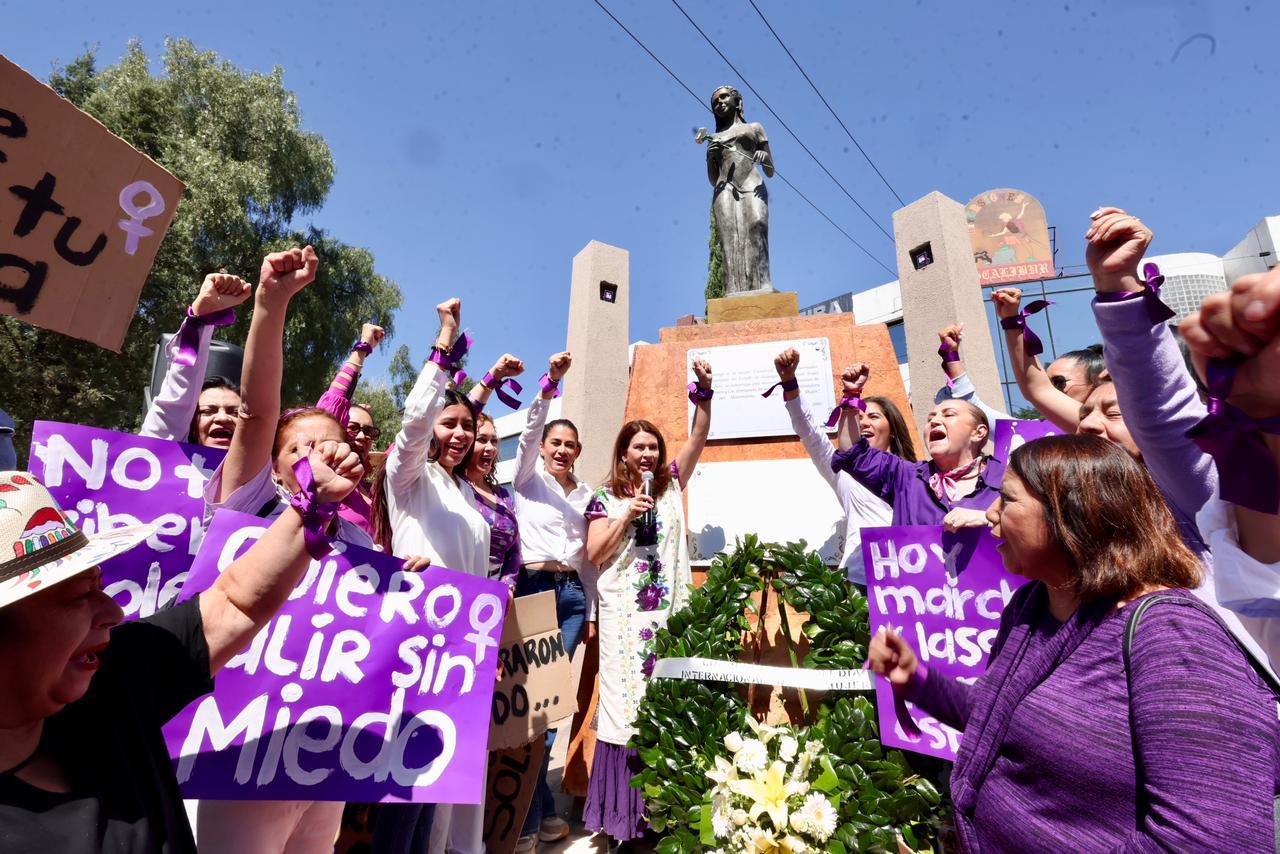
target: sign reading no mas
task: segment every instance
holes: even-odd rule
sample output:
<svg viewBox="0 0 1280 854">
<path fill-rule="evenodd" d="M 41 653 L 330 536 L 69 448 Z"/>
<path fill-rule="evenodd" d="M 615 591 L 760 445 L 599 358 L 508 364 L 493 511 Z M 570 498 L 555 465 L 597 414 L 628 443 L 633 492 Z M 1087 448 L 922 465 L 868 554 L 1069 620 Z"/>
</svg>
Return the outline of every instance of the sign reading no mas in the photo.
<svg viewBox="0 0 1280 854">
<path fill-rule="evenodd" d="M 179 180 L 17 66 L 0 55 L 0 311 L 28 322 L 119 351 L 161 242 L 185 188 Z"/>
</svg>

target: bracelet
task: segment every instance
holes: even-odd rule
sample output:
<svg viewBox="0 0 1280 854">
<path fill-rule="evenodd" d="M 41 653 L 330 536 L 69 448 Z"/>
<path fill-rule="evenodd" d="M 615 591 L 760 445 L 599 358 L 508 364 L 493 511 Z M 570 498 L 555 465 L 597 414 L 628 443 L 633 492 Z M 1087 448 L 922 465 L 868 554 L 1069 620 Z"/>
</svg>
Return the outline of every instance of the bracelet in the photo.
<svg viewBox="0 0 1280 854">
<path fill-rule="evenodd" d="M 768 388 L 761 396 L 767 398 L 778 388 L 781 388 L 785 392 L 799 391 L 799 382 L 793 377 L 788 380 L 781 380 Z"/>
<path fill-rule="evenodd" d="M 551 379 L 548 373 L 544 373 L 539 379 L 539 385 L 542 391 L 546 393 L 550 393 L 553 399 L 561 396 L 561 391 L 559 388 L 559 380 L 555 380 Z"/>
<path fill-rule="evenodd" d="M 357 340 L 351 347 L 351 352 L 358 352 L 367 356 L 371 354 L 373 350 L 372 344 L 364 341 Z"/>
<path fill-rule="evenodd" d="M 944 364 L 962 361 L 958 350 L 952 350 L 944 346 L 940 346 L 938 350 L 938 354 Z"/>
<path fill-rule="evenodd" d="M 689 400 L 695 404 L 712 400 L 714 392 L 713 388 L 705 388 L 694 382 L 689 384 L 688 388 Z"/>
</svg>

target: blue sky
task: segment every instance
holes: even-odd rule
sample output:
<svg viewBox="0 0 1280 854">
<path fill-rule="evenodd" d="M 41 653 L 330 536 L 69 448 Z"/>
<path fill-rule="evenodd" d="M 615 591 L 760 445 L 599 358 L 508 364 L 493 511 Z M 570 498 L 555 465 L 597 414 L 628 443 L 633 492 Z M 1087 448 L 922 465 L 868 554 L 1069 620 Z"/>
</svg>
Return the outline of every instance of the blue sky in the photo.
<svg viewBox="0 0 1280 854">
<path fill-rule="evenodd" d="M 421 359 L 435 330 L 434 304 L 450 295 L 462 296 L 464 321 L 478 339 L 472 365 L 480 371 L 507 348 L 537 365 L 564 345 L 571 258 L 593 238 L 631 251 L 632 339 L 657 340 L 657 329 L 703 307 L 710 187 L 691 130 L 711 117 L 591 2 L 361 4 L 333 2 L 126 3 L 0 0 L 1 52 L 40 77 L 94 43 L 104 64 L 117 60 L 132 37 L 158 58 L 166 35 L 186 37 L 248 69 L 282 66 L 308 128 L 328 139 L 338 173 L 326 206 L 312 219 L 344 240 L 373 250 L 379 271 L 398 282 L 405 294 L 394 344 L 409 343 Z M 912 3 L 789 3 L 756 1 L 901 197 L 909 202 L 935 189 L 963 202 L 991 187 L 1016 187 L 1038 195 L 1059 232 L 1059 264 L 1081 264 L 1087 215 L 1101 203 L 1118 204 L 1142 215 L 1158 234 L 1154 251 L 1227 251 L 1260 217 L 1279 212 L 1276 147 L 1280 118 L 1275 108 L 1280 5 L 1266 0 L 1130 0 L 979 4 L 922 0 Z M 746 0 L 682 0 L 682 5 L 814 152 L 887 231 L 897 204 L 791 64 Z M 704 100 L 723 82 L 743 89 L 747 119 L 765 124 L 779 170 L 887 266 L 894 267 L 892 245 L 807 156 L 671 4 L 660 0 L 603 1 Z M 771 255 L 775 287 L 797 291 L 802 305 L 892 279 L 776 179 L 771 186 Z M 1054 309 L 1059 350 L 1097 340 L 1083 296 Z M 389 346 L 369 366 L 374 377 L 384 370 Z"/>
</svg>

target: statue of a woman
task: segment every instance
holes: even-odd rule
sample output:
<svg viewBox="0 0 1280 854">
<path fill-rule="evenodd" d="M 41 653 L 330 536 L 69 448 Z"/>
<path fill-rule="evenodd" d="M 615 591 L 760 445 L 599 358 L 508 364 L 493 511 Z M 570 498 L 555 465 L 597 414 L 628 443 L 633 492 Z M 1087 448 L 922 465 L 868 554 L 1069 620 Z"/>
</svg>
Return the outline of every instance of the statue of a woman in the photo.
<svg viewBox="0 0 1280 854">
<path fill-rule="evenodd" d="M 758 162 L 768 177 L 773 177 L 774 167 L 765 131 L 759 123 L 748 123 L 744 120 L 741 94 L 734 87 L 724 86 L 717 89 L 711 97 L 711 105 L 716 121 L 716 133 L 708 135 L 703 128 L 699 130 L 698 141 L 708 142 L 707 159 L 708 178 L 713 187 L 713 213 L 723 252 L 727 295 L 772 290 L 768 246 L 768 192 L 763 177 L 755 167 Z"/>
</svg>

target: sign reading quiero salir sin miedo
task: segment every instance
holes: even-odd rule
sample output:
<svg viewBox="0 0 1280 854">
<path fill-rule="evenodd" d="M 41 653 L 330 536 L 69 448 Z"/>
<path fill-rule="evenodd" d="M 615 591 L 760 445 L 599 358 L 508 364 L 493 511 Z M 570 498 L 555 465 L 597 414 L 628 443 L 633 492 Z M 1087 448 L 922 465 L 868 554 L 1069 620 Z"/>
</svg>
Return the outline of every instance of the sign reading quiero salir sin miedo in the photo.
<svg viewBox="0 0 1280 854">
<path fill-rule="evenodd" d="M 968 203 L 965 210 L 975 263 L 983 286 L 987 287 L 1048 278 L 1055 275 L 1052 250 L 1045 212 L 1040 202 L 1031 195 L 1019 190 L 1006 188 L 991 190 L 980 194 Z"/>
</svg>

